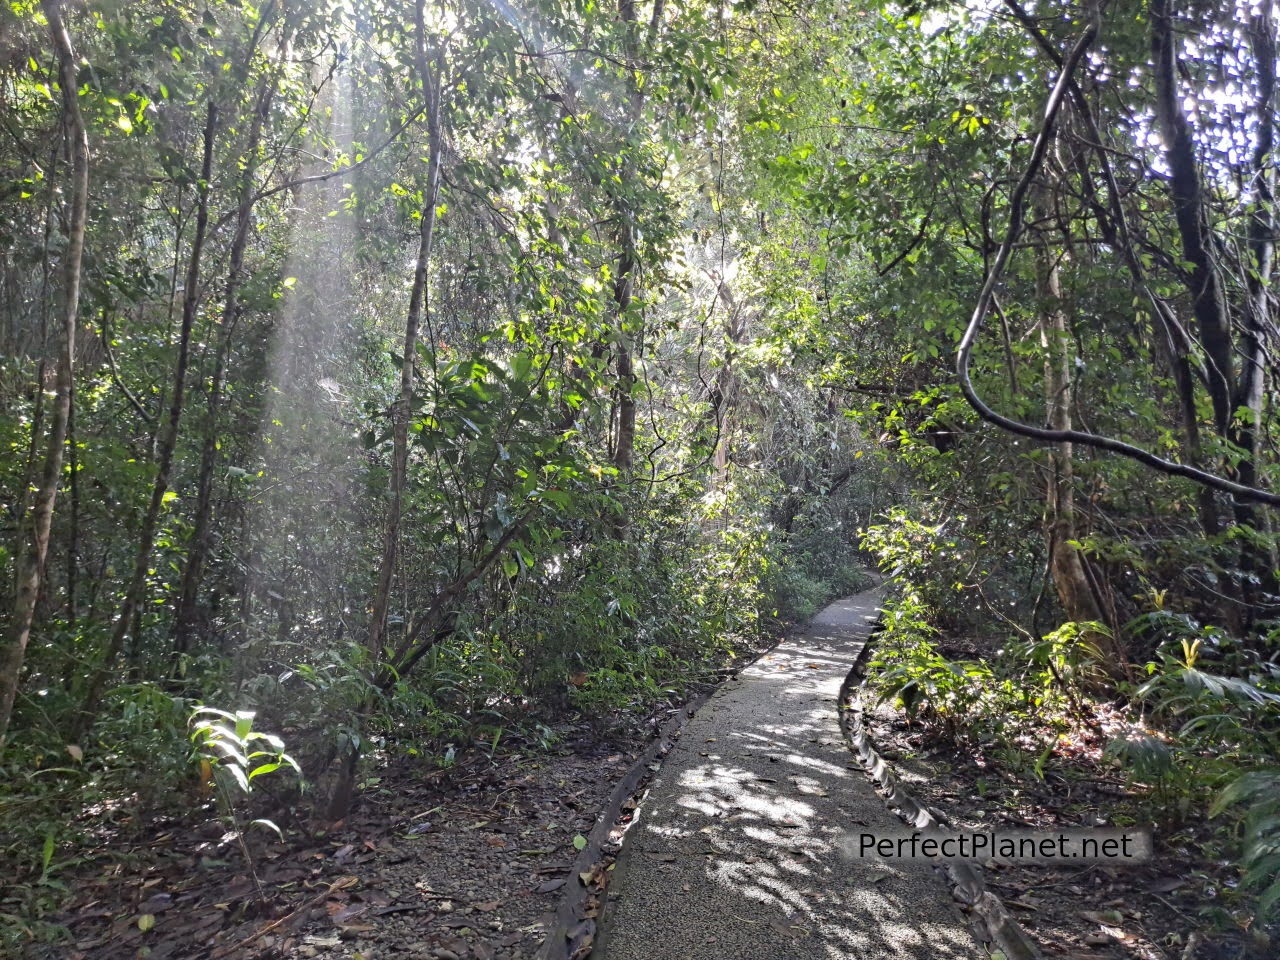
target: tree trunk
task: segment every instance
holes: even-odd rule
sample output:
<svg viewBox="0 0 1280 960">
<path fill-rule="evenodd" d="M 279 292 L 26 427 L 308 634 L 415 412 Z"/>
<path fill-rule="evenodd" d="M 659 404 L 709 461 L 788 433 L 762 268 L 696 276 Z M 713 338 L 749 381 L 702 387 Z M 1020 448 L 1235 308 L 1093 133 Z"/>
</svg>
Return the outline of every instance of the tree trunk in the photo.
<svg viewBox="0 0 1280 960">
<path fill-rule="evenodd" d="M 616 332 L 614 397 L 617 421 L 611 458 L 621 480 L 625 482 L 633 470 L 637 423 L 636 384 L 634 346 L 637 341 L 628 329 L 637 278 L 641 266 L 636 245 L 635 208 L 630 196 L 635 178 L 635 146 L 627 144 L 620 168 L 614 204 L 619 248 L 614 289 L 614 319 Z M 635 80 L 640 67 L 639 57 L 641 41 L 634 0 L 618 0 L 618 15 L 624 31 L 623 44 L 626 62 L 628 97 L 626 133 L 637 138 L 645 101 L 644 92 Z M 647 29 L 647 46 L 652 47 L 663 18 L 665 0 L 656 0 Z M 625 511 L 620 515 L 617 525 L 618 536 L 625 536 L 628 523 Z"/>
<path fill-rule="evenodd" d="M 1073 444 L 1065 441 L 1048 447 L 1049 471 L 1046 487 L 1047 538 L 1051 572 L 1059 599 L 1068 619 L 1079 622 L 1103 620 L 1102 608 L 1093 593 L 1078 549 L 1071 544 L 1077 537 L 1074 491 Z M 1038 250 L 1038 297 L 1042 305 L 1041 326 L 1041 345 L 1045 352 L 1044 383 L 1047 422 L 1050 429 L 1067 430 L 1072 428 L 1071 406 L 1072 391 L 1070 341 L 1065 307 L 1062 301 L 1059 268 L 1054 251 L 1041 246 Z"/>
<path fill-rule="evenodd" d="M 1187 283 L 1205 355 L 1204 375 L 1213 406 L 1215 432 L 1239 448 L 1239 462 L 1226 472 L 1235 480 L 1249 486 L 1256 486 L 1262 405 L 1265 393 L 1266 290 L 1271 269 L 1272 179 L 1268 166 L 1274 137 L 1275 45 L 1270 0 L 1250 20 L 1249 35 L 1259 74 L 1259 119 L 1254 162 L 1258 173 L 1249 231 L 1253 257 L 1244 335 L 1236 345 L 1213 236 L 1204 205 L 1203 189 L 1191 128 L 1184 112 L 1177 78 L 1178 52 L 1169 0 L 1151 0 L 1153 72 L 1156 86 L 1155 115 L 1165 146 L 1165 159 L 1170 171 L 1169 182 L 1184 260 L 1192 266 Z M 1236 613 L 1250 614 L 1249 585 L 1260 578 L 1274 588 L 1274 571 L 1267 552 L 1246 538 L 1241 544 L 1242 606 Z M 1232 506 L 1236 524 L 1257 527 L 1256 509 L 1251 505 L 1237 500 Z M 1238 377 L 1234 370 L 1237 352 L 1242 356 Z M 1237 420 L 1236 411 L 1243 408 L 1248 414 Z"/>
<path fill-rule="evenodd" d="M 415 383 L 416 360 L 420 329 L 429 315 L 429 269 L 433 249 L 445 143 L 442 126 L 439 77 L 441 50 L 437 50 L 434 65 L 427 51 L 424 0 L 417 0 L 415 7 L 415 60 L 426 104 L 429 156 L 419 227 L 419 242 L 403 341 L 400 391 L 391 411 L 393 448 L 388 512 L 384 522 L 382 552 L 373 596 L 366 646 L 375 681 L 383 668 L 388 612 L 398 553 L 408 466 L 408 436 Z M 345 816 L 353 799 L 356 774 L 361 750 L 353 741 L 342 764 L 326 813 L 333 821 Z M 361 719 L 372 707 L 367 701 L 357 712 L 352 724 L 358 726 Z"/>
<path fill-rule="evenodd" d="M 108 677 L 141 610 L 155 537 L 169 487 L 170 477 L 184 406 L 191 335 L 200 300 L 200 269 L 208 222 L 209 195 L 218 108 L 211 102 L 208 106 L 203 136 L 203 155 L 198 191 L 196 219 L 187 265 L 176 361 L 167 419 L 159 438 L 157 469 L 150 500 L 139 537 L 131 579 L 111 637 L 90 680 L 81 710 L 80 729 L 86 729 L 91 722 Z"/>
<path fill-rule="evenodd" d="M 616 348 L 615 357 L 617 424 L 612 461 L 624 481 L 633 469 L 636 432 L 636 405 L 634 394 L 636 379 L 631 346 L 628 340 L 625 317 L 631 305 L 633 277 L 636 267 L 630 225 L 623 228 L 623 252 L 618 261 L 619 276 L 615 286 L 615 304 L 619 344 Z"/>
<path fill-rule="evenodd" d="M 1262 0 L 1249 24 L 1248 35 L 1258 75 L 1255 145 L 1251 160 L 1252 201 L 1249 212 L 1248 247 L 1252 262 L 1245 265 L 1247 298 L 1240 373 L 1232 408 L 1248 412 L 1234 423 L 1231 439 L 1245 454 L 1236 471 L 1237 481 L 1255 487 L 1259 480 L 1257 465 L 1263 453 L 1263 408 L 1266 391 L 1266 340 L 1273 326 L 1269 302 L 1269 288 L 1274 264 L 1274 169 L 1276 77 L 1276 44 L 1272 0 Z M 1241 565 L 1245 575 L 1245 595 L 1248 599 L 1252 582 L 1261 582 L 1271 594 L 1276 592 L 1275 553 L 1245 539 L 1241 545 Z M 1265 519 L 1253 504 L 1237 501 L 1234 513 L 1237 524 L 1258 529 Z"/>
<path fill-rule="evenodd" d="M 1224 438 L 1228 436 L 1232 414 L 1233 347 L 1229 316 L 1212 249 L 1212 240 L 1203 205 L 1203 191 L 1190 126 L 1183 112 L 1177 78 L 1177 51 L 1169 0 L 1151 0 L 1153 69 L 1156 89 L 1155 114 L 1165 147 L 1165 159 L 1170 169 L 1169 185 L 1184 258 L 1191 266 L 1188 286 L 1205 355 L 1205 375 L 1213 407 L 1215 430 Z"/>
<path fill-rule="evenodd" d="M 416 7 L 416 62 L 426 100 L 429 147 L 428 168 L 419 228 L 419 244 L 403 341 L 400 392 L 391 412 L 392 422 L 393 454 L 390 481 L 390 503 L 384 527 L 383 549 L 373 601 L 367 646 L 373 663 L 379 663 L 386 644 L 386 625 L 391 589 L 398 552 L 408 461 L 408 435 L 415 381 L 417 348 L 424 317 L 429 317 L 429 268 L 433 248 L 444 144 L 441 123 L 437 72 L 427 55 L 424 0 L 418 0 Z"/>
<path fill-rule="evenodd" d="M 174 652 L 179 655 L 190 652 L 197 619 L 199 593 L 211 545 L 213 479 L 217 463 L 217 445 L 220 413 L 227 360 L 240 314 L 239 293 L 244 277 L 244 261 L 251 226 L 262 132 L 278 87 L 279 74 L 276 70 L 258 99 L 252 118 L 245 150 L 235 220 L 235 229 L 229 254 L 213 373 L 207 396 L 204 433 L 193 516 L 193 529 L 175 615 L 174 630 Z M 281 43 L 282 55 L 290 44 L 288 32 Z"/>
<path fill-rule="evenodd" d="M 65 444 L 71 412 L 76 334 L 89 187 L 89 150 L 87 132 L 78 102 L 77 60 L 64 19 L 61 0 L 41 0 L 57 59 L 66 134 L 71 156 L 71 191 L 67 219 L 67 242 L 62 259 L 61 340 L 56 373 L 55 397 L 49 411 L 50 423 L 47 446 L 39 482 L 24 513 L 15 559 L 15 595 L 12 618 L 0 656 L 0 750 L 5 742 L 42 583 L 54 509 L 62 472 Z"/>
<path fill-rule="evenodd" d="M 1079 550 L 1074 543 L 1078 536 L 1074 492 L 1073 445 L 1067 441 L 1048 446 L 1049 469 L 1046 485 L 1046 537 L 1050 571 L 1056 592 L 1068 620 L 1080 623 L 1087 622 L 1106 623 L 1103 607 L 1094 590 Z M 1072 430 L 1072 357 L 1067 305 L 1063 297 L 1060 269 L 1062 254 L 1051 242 L 1046 231 L 1036 231 L 1036 274 L 1037 298 L 1041 306 L 1040 327 L 1041 346 L 1044 351 L 1044 385 L 1047 426 L 1054 430 Z M 1117 643 L 1094 636 L 1113 663 L 1105 665 L 1114 673 L 1124 669 L 1123 657 Z M 1052 207 L 1044 201 L 1036 219 L 1043 219 Z"/>
</svg>

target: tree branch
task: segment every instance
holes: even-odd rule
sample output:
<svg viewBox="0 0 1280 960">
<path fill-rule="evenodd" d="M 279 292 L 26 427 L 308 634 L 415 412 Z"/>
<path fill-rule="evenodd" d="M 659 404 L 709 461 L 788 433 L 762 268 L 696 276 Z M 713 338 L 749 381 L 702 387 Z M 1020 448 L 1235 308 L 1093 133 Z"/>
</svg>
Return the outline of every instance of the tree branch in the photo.
<svg viewBox="0 0 1280 960">
<path fill-rule="evenodd" d="M 1052 430 L 1032 426 L 1001 415 L 985 403 L 973 385 L 970 373 L 971 356 L 976 339 L 990 310 L 996 289 L 1021 231 L 1027 192 L 1043 161 L 1053 134 L 1055 121 L 1070 86 L 1075 71 L 1099 31 L 1099 16 L 1096 7 L 1090 11 L 1089 23 L 1064 61 L 1058 78 L 1046 103 L 1043 122 L 1024 172 L 1011 195 L 1008 230 L 981 290 L 973 313 L 957 351 L 956 367 L 959 383 L 965 398 L 982 419 L 1015 434 L 1046 443 L 1073 442 L 1123 455 L 1169 475 L 1179 476 L 1246 500 L 1280 506 L 1280 494 L 1244 485 L 1194 467 L 1164 459 L 1144 449 L 1111 437 L 1073 430 Z"/>
</svg>

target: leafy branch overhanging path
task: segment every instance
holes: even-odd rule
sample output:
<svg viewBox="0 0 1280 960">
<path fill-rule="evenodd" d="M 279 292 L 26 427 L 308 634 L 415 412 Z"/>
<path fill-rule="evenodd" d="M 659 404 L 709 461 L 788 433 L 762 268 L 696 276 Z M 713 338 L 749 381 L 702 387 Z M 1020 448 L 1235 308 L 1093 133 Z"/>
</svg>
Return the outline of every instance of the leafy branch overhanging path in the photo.
<svg viewBox="0 0 1280 960">
<path fill-rule="evenodd" d="M 1142 448 L 1109 436 L 1071 429 L 1048 429 L 1021 422 L 996 411 L 979 395 L 971 379 L 970 368 L 974 346 L 994 302 L 995 294 L 1016 242 L 1022 233 L 1027 194 L 1043 162 L 1053 135 L 1057 116 L 1069 92 L 1079 92 L 1074 85 L 1074 73 L 1099 33 L 1101 11 L 1094 5 L 1083 32 L 1061 63 L 1057 78 L 1046 102 L 1043 119 L 1025 168 L 1009 199 L 1009 226 L 988 272 L 973 312 L 957 349 L 956 362 L 957 378 L 965 399 L 982 419 L 1010 432 L 1043 443 L 1076 443 L 1125 456 L 1165 474 L 1184 477 L 1205 487 L 1232 495 L 1240 500 L 1265 504 L 1272 507 L 1280 506 L 1280 493 L 1241 483 L 1189 464 L 1168 460 Z M 1140 284 L 1151 301 L 1157 315 L 1163 311 L 1161 305 L 1144 284 Z M 1088 110 L 1081 112 L 1092 125 Z M 1014 6 L 1015 15 L 1021 15 L 1020 8 Z M 1117 191 L 1112 183 L 1113 197 Z"/>
</svg>

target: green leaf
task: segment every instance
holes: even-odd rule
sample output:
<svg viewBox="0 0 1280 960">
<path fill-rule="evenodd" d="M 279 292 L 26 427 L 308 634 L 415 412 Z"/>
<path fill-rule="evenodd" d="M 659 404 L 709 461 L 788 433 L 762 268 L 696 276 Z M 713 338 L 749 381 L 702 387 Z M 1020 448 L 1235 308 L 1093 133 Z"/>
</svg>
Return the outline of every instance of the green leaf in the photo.
<svg viewBox="0 0 1280 960">
<path fill-rule="evenodd" d="M 259 818 L 251 821 L 250 825 L 262 827 L 272 831 L 282 840 L 284 839 L 282 832 L 278 826 L 271 820 Z"/>
</svg>

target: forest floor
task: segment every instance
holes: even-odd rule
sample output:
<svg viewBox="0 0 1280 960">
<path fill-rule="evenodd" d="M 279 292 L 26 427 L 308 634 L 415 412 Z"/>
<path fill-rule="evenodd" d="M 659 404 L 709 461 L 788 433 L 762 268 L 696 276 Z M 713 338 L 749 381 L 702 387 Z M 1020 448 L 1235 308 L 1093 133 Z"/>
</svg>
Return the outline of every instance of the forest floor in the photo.
<svg viewBox="0 0 1280 960">
<path fill-rule="evenodd" d="M 1203 818 L 1153 807 L 1153 797 L 1134 792 L 1101 759 L 1103 743 L 1097 733 L 1125 725 L 1121 715 L 1096 716 L 1097 727 L 1082 727 L 1060 741 L 1042 779 L 1032 771 L 1040 746 L 1034 743 L 972 748 L 931 742 L 919 724 L 912 725 L 901 711 L 882 705 L 863 714 L 870 738 L 908 792 L 920 803 L 941 814 L 956 831 L 1025 830 L 1050 833 L 1063 828 L 1115 828 L 1155 823 L 1153 856 L 1148 862 L 1115 867 L 1104 864 L 1068 869 L 990 859 L 983 864 L 986 883 L 1050 960 L 1237 960 L 1277 956 L 1262 936 L 1252 939 L 1238 921 L 1248 917 L 1247 904 L 1234 895 L 1236 868 Z"/>
<path fill-rule="evenodd" d="M 644 750 L 666 712 L 607 731 L 582 721 L 559 726 L 553 743 L 507 741 L 496 754 L 476 747 L 445 769 L 401 756 L 367 778 L 354 814 L 338 824 L 284 823 L 288 844 L 259 829 L 245 833 L 252 869 L 230 824 L 212 815 L 203 822 L 147 818 L 127 805 L 91 814 L 102 841 L 83 863 L 58 875 L 70 897 L 50 922 L 64 926 L 70 938 L 52 946 L 30 946 L 26 957 L 63 960 L 339 960 L 530 960 L 542 947 L 582 843 L 613 791 Z M 1140 867 L 1068 869 L 987 862 L 985 878 L 1050 960 L 1221 960 L 1276 956 L 1261 936 L 1252 939 L 1236 920 L 1247 913 L 1233 889 L 1236 873 L 1203 820 L 1153 808 L 1154 797 L 1134 795 L 1100 762 L 1101 746 L 1087 730 L 1057 748 L 1041 779 L 1033 773 L 1027 750 L 941 746 L 892 708 L 880 707 L 866 713 L 871 738 L 915 799 L 942 813 L 954 829 L 1016 828 L 1050 830 L 1063 826 L 1121 826 L 1160 816 L 1154 858 Z"/>
<path fill-rule="evenodd" d="M 136 843 L 114 837 L 93 864 L 62 878 L 73 890 L 72 900 L 54 920 L 69 929 L 72 943 L 31 949 L 28 956 L 74 960 L 223 960 L 397 957 L 403 960 L 524 960 L 540 949 L 576 852 L 575 839 L 589 831 L 615 782 L 624 775 L 649 738 L 642 728 L 608 736 L 583 723 L 561 727 L 557 744 L 502 752 L 492 757 L 479 749 L 463 756 L 447 771 L 400 759 L 379 772 L 377 783 L 367 781 L 357 810 L 346 820 L 321 830 L 287 830 L 290 843 L 265 842 L 272 835 L 256 829 L 247 835 L 254 862 L 251 872 L 234 834 L 217 818 L 198 825 L 156 822 L 135 830 Z"/>
</svg>

